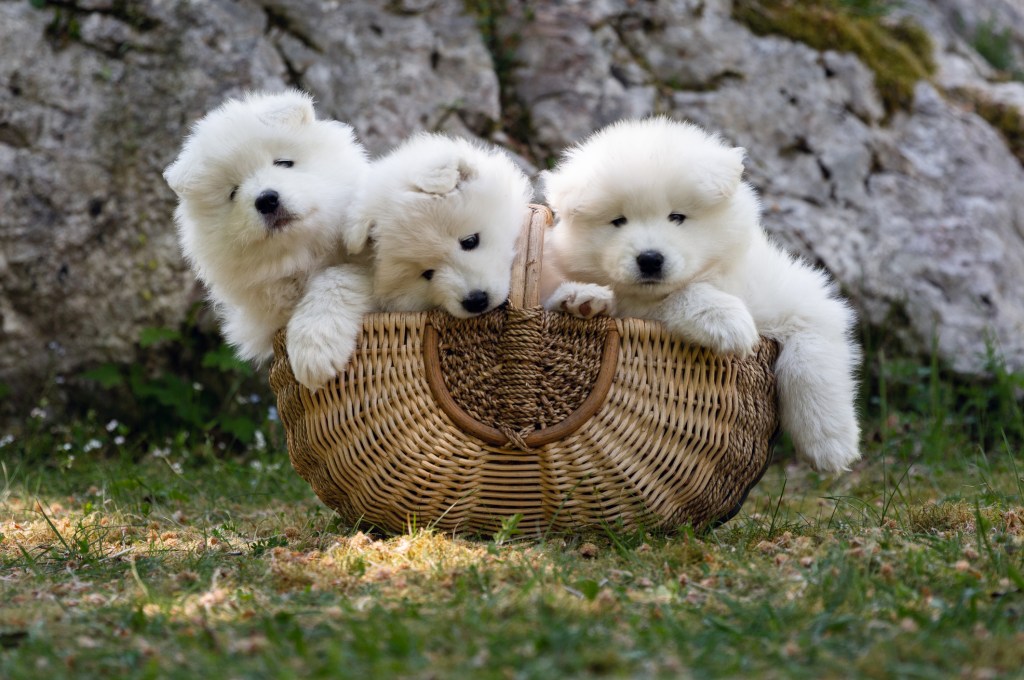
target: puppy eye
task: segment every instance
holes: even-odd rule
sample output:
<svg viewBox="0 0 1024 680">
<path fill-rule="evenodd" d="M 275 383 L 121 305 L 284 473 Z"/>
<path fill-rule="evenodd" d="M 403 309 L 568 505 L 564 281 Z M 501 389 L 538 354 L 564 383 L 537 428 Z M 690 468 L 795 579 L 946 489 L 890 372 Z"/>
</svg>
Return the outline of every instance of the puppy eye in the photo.
<svg viewBox="0 0 1024 680">
<path fill-rule="evenodd" d="M 421 276 L 425 279 L 429 281 L 433 278 L 435 270 L 431 269 L 429 269 L 422 272 Z"/>
<path fill-rule="evenodd" d="M 234 201 L 236 195 L 239 188 L 240 187 L 237 186 L 233 187 L 229 195 L 229 201 Z"/>
<path fill-rule="evenodd" d="M 273 161 L 273 165 L 286 168 L 290 168 L 293 167 L 294 163 L 292 160 L 284 159 L 276 159 Z"/>
<path fill-rule="evenodd" d="M 617 228 L 622 226 L 627 223 L 627 218 L 623 216 L 618 217 L 613 219 L 609 223 Z"/>
<path fill-rule="evenodd" d="M 686 215 L 679 213 L 674 212 L 668 215 L 668 219 L 673 222 L 677 224 L 681 224 L 687 219 Z"/>
<path fill-rule="evenodd" d="M 475 249 L 479 244 L 480 238 L 478 233 L 477 233 L 461 239 L 460 238 L 459 242 L 462 249 L 467 251 Z"/>
</svg>

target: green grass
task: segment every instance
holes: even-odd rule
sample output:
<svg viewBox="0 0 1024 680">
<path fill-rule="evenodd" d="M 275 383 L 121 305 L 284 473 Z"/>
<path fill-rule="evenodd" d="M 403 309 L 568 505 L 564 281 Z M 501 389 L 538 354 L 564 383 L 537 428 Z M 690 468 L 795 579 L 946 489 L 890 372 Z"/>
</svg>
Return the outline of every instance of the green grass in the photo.
<svg viewBox="0 0 1024 680">
<path fill-rule="evenodd" d="M 839 479 L 823 478 L 782 455 L 753 492 L 739 516 L 706 535 L 591 532 L 538 539 L 519 536 L 512 519 L 490 539 L 470 539 L 421 530 L 389 538 L 341 525 L 290 468 L 280 432 L 272 422 L 244 453 L 181 436 L 156 447 L 95 416 L 63 427 L 29 423 L 23 434 L 0 439 L 0 669 L 3 678 L 119 677 L 351 677 L 480 678 L 659 677 L 876 678 L 1020 677 L 1024 661 L 1024 535 L 1021 378 L 995 369 L 991 380 L 969 384 L 952 380 L 937 366 L 890 360 L 876 350 L 865 386 L 865 460 Z"/>
</svg>

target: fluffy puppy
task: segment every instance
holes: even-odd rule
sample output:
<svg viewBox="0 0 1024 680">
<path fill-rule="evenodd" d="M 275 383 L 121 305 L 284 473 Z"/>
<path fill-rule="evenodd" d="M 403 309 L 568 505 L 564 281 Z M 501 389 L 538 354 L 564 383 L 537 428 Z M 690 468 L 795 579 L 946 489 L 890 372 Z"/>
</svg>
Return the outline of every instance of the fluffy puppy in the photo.
<svg viewBox="0 0 1024 680">
<path fill-rule="evenodd" d="M 272 355 L 272 336 L 287 323 L 305 291 L 310 277 L 329 266 L 345 262 L 340 247 L 345 230 L 353 224 L 350 209 L 368 167 L 367 155 L 348 124 L 316 118 L 311 96 L 292 89 L 279 93 L 252 93 L 240 99 L 230 99 L 194 124 L 176 160 L 167 167 L 163 176 L 179 198 L 175 216 L 181 248 L 197 277 L 205 284 L 222 325 L 224 336 L 242 358 L 259 361 Z M 321 333 L 310 331 L 289 336 L 289 355 L 302 361 L 308 346 L 332 335 L 329 329 Z M 326 286 L 328 296 L 337 287 Z"/>
<path fill-rule="evenodd" d="M 347 240 L 349 251 L 358 252 L 368 241 L 374 244 L 372 287 L 375 305 L 379 310 L 417 312 L 438 307 L 461 319 L 483 314 L 506 302 L 509 293 L 511 269 L 517 238 L 525 218 L 532 192 L 529 180 L 507 154 L 496 148 L 486 148 L 463 139 L 449 138 L 438 134 L 420 133 L 373 163 L 357 211 L 357 227 Z"/>
<path fill-rule="evenodd" d="M 744 149 L 732 147 L 696 126 L 660 117 L 613 124 L 567 152 L 558 167 L 545 178 L 545 196 L 559 219 L 546 241 L 544 288 L 553 292 L 545 305 L 584 316 L 604 312 L 655 319 L 686 340 L 743 357 L 752 352 L 760 334 L 779 340 L 782 349 L 775 367 L 779 388 L 781 421 L 801 455 L 820 471 L 833 472 L 845 469 L 859 457 L 859 430 L 854 406 L 855 376 L 861 353 L 850 337 L 855 316 L 824 273 L 784 252 L 767 237 L 760 224 L 760 204 L 753 188 L 742 181 Z"/>
</svg>

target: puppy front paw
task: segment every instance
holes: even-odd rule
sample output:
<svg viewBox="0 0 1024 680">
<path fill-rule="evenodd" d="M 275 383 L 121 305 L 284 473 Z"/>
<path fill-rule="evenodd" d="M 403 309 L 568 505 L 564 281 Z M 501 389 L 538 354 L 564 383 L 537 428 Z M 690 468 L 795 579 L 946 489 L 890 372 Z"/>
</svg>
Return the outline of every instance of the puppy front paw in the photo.
<svg viewBox="0 0 1024 680">
<path fill-rule="evenodd" d="M 759 340 L 759 333 L 753 318 L 743 302 L 737 297 L 709 289 L 700 293 L 701 298 L 691 294 L 685 306 L 673 310 L 664 318 L 667 328 L 672 332 L 690 341 L 711 349 L 717 353 L 733 355 L 742 359 L 750 356 Z"/>
<path fill-rule="evenodd" d="M 755 322 L 744 306 L 733 309 L 722 309 L 716 314 L 709 314 L 706 327 L 707 339 L 705 344 L 719 353 L 735 355 L 743 360 L 752 354 L 759 339 L 759 335 Z"/>
<path fill-rule="evenodd" d="M 356 347 L 357 335 L 360 329 L 343 324 L 333 324 L 329 327 L 312 327 L 289 324 L 286 345 L 291 367 L 297 381 L 310 390 L 316 390 L 324 385 L 345 369 Z"/>
<path fill-rule="evenodd" d="M 583 319 L 603 315 L 609 316 L 614 313 L 614 294 L 611 289 L 601 285 L 572 282 L 563 282 L 545 304 L 545 308 L 552 311 L 561 311 Z"/>
</svg>

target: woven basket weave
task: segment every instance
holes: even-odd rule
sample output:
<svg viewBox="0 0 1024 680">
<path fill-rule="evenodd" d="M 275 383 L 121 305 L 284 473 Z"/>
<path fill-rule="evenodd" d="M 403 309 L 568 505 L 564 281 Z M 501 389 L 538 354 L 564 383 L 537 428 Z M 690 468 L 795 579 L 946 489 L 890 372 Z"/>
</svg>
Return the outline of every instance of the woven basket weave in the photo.
<svg viewBox="0 0 1024 680">
<path fill-rule="evenodd" d="M 605 524 L 629 529 L 670 530 L 687 523 L 700 528 L 733 515 L 768 464 L 778 424 L 773 370 L 777 344 L 762 339 L 753 357 L 743 360 L 720 356 L 670 337 L 658 322 L 627 318 L 583 320 L 542 310 L 537 304 L 543 233 L 552 217 L 544 206 L 533 206 L 519 243 L 509 305 L 472 320 L 458 320 L 442 312 L 367 314 L 358 347 L 345 372 L 314 393 L 296 383 L 288 362 L 283 331 L 277 335 L 270 376 L 293 467 L 325 504 L 351 524 L 360 520 L 397 533 L 414 525 L 476 533 L 492 533 L 507 516 L 522 514 L 517 528 L 529 533 Z"/>
</svg>

